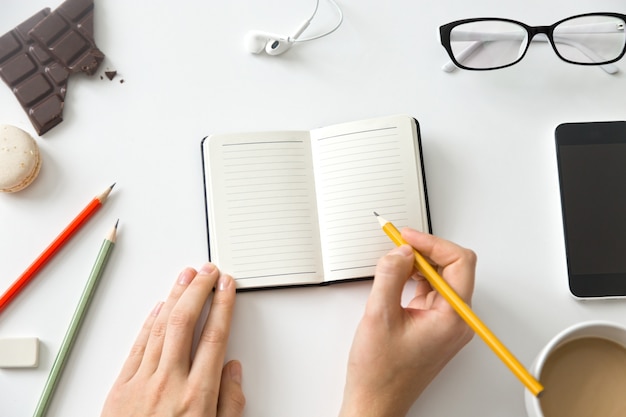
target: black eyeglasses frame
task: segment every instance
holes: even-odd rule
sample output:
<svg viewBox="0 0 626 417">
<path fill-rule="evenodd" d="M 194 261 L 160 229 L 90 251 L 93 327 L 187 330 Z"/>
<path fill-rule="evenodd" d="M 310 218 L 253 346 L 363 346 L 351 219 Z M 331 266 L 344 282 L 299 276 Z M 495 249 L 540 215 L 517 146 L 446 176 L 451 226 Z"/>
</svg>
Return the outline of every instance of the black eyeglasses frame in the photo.
<svg viewBox="0 0 626 417">
<path fill-rule="evenodd" d="M 573 61 L 565 58 L 559 53 L 553 37 L 554 29 L 559 25 L 569 20 L 583 17 L 594 16 L 603 16 L 619 18 L 626 23 L 626 14 L 611 12 L 591 12 L 572 16 L 562 19 L 552 25 L 546 26 L 531 26 L 519 21 L 505 18 L 492 17 L 472 18 L 459 20 L 440 26 L 439 31 L 441 44 L 447 52 L 453 63 L 459 68 L 474 71 L 482 71 L 499 69 L 509 67 L 521 61 L 526 54 L 534 36 L 538 34 L 545 34 L 554 51 L 559 58 L 565 62 L 577 65 L 592 66 L 605 65 L 619 61 L 626 54 L 626 40 L 624 43 L 621 53 L 615 58 L 606 61 L 585 63 Z M 483 21 L 498 21 L 516 24 L 526 29 L 528 36 L 528 41 L 524 51 L 517 60 L 507 64 L 495 67 L 483 68 L 475 68 L 466 66 L 457 61 L 452 50 L 451 42 L 450 38 L 452 30 L 459 25 Z"/>
</svg>

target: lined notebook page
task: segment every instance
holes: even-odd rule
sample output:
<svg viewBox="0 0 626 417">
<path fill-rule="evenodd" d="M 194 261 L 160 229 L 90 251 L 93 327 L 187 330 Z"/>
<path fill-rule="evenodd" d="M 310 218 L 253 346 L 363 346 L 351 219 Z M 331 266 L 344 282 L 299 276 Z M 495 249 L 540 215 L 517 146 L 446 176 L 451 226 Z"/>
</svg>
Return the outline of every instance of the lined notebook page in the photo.
<svg viewBox="0 0 626 417">
<path fill-rule="evenodd" d="M 209 138 L 205 151 L 205 161 L 210 165 L 204 169 L 207 173 L 209 208 L 214 206 L 214 212 L 208 212 L 211 247 L 211 259 L 237 280 L 238 287 L 295 284 L 321 281 L 322 269 L 310 148 L 308 132 L 278 132 L 276 133 L 224 135 Z"/>
<path fill-rule="evenodd" d="M 312 141 L 323 257 L 326 281 L 333 280 L 372 276 L 378 259 L 392 248 L 393 244 L 381 229 L 373 213 L 375 211 L 394 223 L 399 228 L 406 226 L 428 231 L 428 224 L 418 148 L 412 118 L 404 116 L 338 125 L 312 131 Z"/>
</svg>

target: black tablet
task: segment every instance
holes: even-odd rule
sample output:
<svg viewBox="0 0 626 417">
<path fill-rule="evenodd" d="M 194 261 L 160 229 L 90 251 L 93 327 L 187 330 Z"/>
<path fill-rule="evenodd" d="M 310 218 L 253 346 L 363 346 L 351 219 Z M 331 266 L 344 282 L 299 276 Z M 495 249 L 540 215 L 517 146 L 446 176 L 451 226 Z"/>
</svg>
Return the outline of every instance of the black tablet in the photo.
<svg viewBox="0 0 626 417">
<path fill-rule="evenodd" d="M 610 122 L 568 123 L 559 125 L 555 132 L 562 212 L 570 290 L 574 296 L 581 298 L 618 297 L 626 296 L 626 121 Z"/>
</svg>

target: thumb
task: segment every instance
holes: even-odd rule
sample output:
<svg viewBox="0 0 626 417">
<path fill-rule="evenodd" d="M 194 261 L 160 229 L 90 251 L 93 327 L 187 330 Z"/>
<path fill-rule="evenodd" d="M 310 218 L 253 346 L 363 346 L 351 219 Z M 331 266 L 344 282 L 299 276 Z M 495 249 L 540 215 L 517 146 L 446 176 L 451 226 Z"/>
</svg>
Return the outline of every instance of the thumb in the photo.
<svg viewBox="0 0 626 417">
<path fill-rule="evenodd" d="M 227 363 L 224 367 L 222 373 L 218 403 L 217 408 L 217 417 L 241 417 L 245 404 L 245 397 L 241 386 L 242 376 L 242 368 L 240 362 L 234 360 Z"/>
<path fill-rule="evenodd" d="M 401 298 L 403 289 L 406 283 L 413 271 L 414 259 L 414 255 L 412 247 L 408 245 L 401 245 L 391 251 L 380 259 L 376 267 L 376 271 L 371 293 L 369 298 L 367 307 L 371 313 L 378 314 L 387 314 L 401 308 Z"/>
</svg>

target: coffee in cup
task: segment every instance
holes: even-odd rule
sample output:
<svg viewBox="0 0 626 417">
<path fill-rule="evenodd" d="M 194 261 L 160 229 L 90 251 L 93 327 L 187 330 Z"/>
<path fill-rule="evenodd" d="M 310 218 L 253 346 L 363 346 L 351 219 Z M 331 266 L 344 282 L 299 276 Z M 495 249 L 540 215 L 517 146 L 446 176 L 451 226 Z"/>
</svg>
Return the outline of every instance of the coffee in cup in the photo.
<svg viewBox="0 0 626 417">
<path fill-rule="evenodd" d="M 626 328 L 617 324 L 597 321 L 577 324 L 561 332 L 541 351 L 530 372 L 544 385 L 544 391 L 540 397 L 536 398 L 527 392 L 526 397 L 527 410 L 530 417 L 626 417 L 626 350 Z"/>
</svg>

